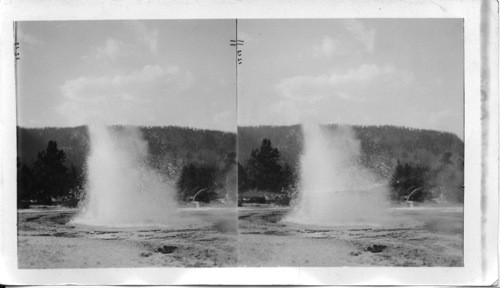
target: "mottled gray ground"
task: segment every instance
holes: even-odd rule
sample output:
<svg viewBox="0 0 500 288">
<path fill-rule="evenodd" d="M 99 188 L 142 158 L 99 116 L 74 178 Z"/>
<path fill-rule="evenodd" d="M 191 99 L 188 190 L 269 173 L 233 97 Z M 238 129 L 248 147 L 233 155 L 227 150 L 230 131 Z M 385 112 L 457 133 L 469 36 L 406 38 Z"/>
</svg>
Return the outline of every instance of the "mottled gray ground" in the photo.
<svg viewBox="0 0 500 288">
<path fill-rule="evenodd" d="M 76 211 L 72 210 L 22 210 L 18 212 L 18 256 L 19 268 L 94 268 L 117 267 L 216 267 L 239 266 L 448 266 L 463 266 L 463 209 L 459 207 L 401 208 L 391 210 L 390 217 L 395 220 L 379 226 L 348 226 L 326 227 L 290 223 L 283 220 L 289 209 L 271 207 L 239 208 L 239 233 L 236 209 L 181 209 L 181 222 L 167 227 L 111 228 L 74 225 L 68 223 Z"/>
<path fill-rule="evenodd" d="M 26 210 L 18 213 L 18 258 L 19 268 L 93 268 L 116 267 L 220 267 L 237 265 L 237 252 L 236 248 L 237 230 L 236 215 L 233 209 L 202 209 L 185 209 L 181 210 L 182 223 L 171 227 L 112 228 L 84 226 L 75 226 L 68 223 L 76 211 L 34 211 Z"/>
<path fill-rule="evenodd" d="M 442 207 L 418 208 L 391 209 L 390 216 L 394 220 L 380 226 L 366 226 L 325 227 L 288 223 L 282 220 L 288 209 L 255 208 L 239 209 L 239 264 L 243 266 L 428 266 L 463 266 L 463 209 L 459 207 Z"/>
</svg>

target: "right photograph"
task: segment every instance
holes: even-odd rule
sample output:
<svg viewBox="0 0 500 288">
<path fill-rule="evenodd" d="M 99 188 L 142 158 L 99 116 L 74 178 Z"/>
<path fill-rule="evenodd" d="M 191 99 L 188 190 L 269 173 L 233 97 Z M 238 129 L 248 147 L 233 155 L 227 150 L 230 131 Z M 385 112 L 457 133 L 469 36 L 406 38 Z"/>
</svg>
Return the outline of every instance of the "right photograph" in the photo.
<svg viewBox="0 0 500 288">
<path fill-rule="evenodd" d="M 458 18 L 436 19 L 411 19 L 243 19 L 237 21 L 237 37 L 232 43 L 236 50 L 238 109 L 238 212 L 239 234 L 238 265 L 248 267 L 304 266 L 317 267 L 411 266 L 464 267 L 464 21 Z"/>
</svg>

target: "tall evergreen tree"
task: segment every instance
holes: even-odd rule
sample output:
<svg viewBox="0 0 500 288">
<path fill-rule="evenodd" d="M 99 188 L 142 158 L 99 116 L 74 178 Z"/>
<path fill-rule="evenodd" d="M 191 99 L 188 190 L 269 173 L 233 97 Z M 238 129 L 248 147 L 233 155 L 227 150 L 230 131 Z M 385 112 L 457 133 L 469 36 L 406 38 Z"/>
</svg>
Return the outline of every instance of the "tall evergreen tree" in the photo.
<svg viewBox="0 0 500 288">
<path fill-rule="evenodd" d="M 62 149 L 58 149 L 57 142 L 52 140 L 48 142 L 46 150 L 39 152 L 36 160 L 34 164 L 34 178 L 37 197 L 43 204 L 51 204 L 51 199 L 58 197 L 63 195 L 66 185 L 67 169 L 65 165 L 66 155 Z"/>
<path fill-rule="evenodd" d="M 238 193 L 246 191 L 248 188 L 248 179 L 247 174 L 244 167 L 238 162 Z"/>
<path fill-rule="evenodd" d="M 17 158 L 17 203 L 19 208 L 25 208 L 29 207 L 29 201 L 32 197 L 33 183 L 33 174 L 30 168 L 24 164 L 20 163 L 19 158 Z"/>
<path fill-rule="evenodd" d="M 282 168 L 279 163 L 280 159 L 280 153 L 278 149 L 273 147 L 269 139 L 265 138 L 262 142 L 260 148 L 252 151 L 251 156 L 247 163 L 247 172 L 250 188 L 275 192 L 279 193 L 282 175 Z"/>
</svg>

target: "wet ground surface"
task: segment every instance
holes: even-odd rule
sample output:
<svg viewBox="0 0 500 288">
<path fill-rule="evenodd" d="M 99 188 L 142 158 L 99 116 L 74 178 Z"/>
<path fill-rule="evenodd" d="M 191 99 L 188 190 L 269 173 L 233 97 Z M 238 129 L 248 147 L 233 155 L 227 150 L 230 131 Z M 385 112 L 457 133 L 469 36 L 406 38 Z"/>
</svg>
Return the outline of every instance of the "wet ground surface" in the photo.
<svg viewBox="0 0 500 288">
<path fill-rule="evenodd" d="M 95 227 L 69 224 L 76 211 L 68 210 L 39 211 L 33 210 L 25 210 L 18 212 L 18 260 L 19 268 L 93 268 L 116 267 L 220 267 L 237 265 L 237 252 L 236 248 L 237 230 L 236 215 L 234 209 L 186 209 L 181 211 L 182 225 L 176 225 L 172 227 L 153 227 L 117 228 Z"/>
<path fill-rule="evenodd" d="M 244 266 L 344 266 L 442 266 L 446 267 L 463 266 L 463 209 L 459 207 L 436 207 L 418 208 L 399 208 L 391 209 L 389 216 L 397 220 L 376 226 L 363 225 L 355 226 L 339 226 L 333 227 L 296 224 L 283 221 L 288 209 L 264 208 L 244 208 L 239 210 L 239 265 Z"/>
</svg>

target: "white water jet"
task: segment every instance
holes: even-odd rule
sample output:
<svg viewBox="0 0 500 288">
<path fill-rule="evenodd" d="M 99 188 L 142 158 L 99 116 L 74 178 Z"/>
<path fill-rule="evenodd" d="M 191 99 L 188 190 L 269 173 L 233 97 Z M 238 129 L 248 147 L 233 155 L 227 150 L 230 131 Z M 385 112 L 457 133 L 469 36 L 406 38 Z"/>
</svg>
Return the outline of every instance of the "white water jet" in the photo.
<svg viewBox="0 0 500 288">
<path fill-rule="evenodd" d="M 174 189 L 154 170 L 147 164 L 148 148 L 147 143 L 143 138 L 139 129 L 134 127 L 123 127 L 119 131 L 103 126 L 93 125 L 88 127 L 90 138 L 90 152 L 87 161 L 86 195 L 80 212 L 71 222 L 75 224 L 116 227 L 131 226 L 166 225 L 175 221 L 176 215 L 176 207 L 174 197 Z"/>
<path fill-rule="evenodd" d="M 285 220 L 291 222 L 306 224 L 331 226 L 344 225 L 377 225 L 385 220 L 387 211 L 387 186 L 377 182 L 371 172 L 360 163 L 360 141 L 356 139 L 354 132 L 349 126 L 341 126 L 329 131 L 317 124 L 303 124 L 304 148 L 300 163 L 299 195 L 295 206 Z"/>
</svg>

